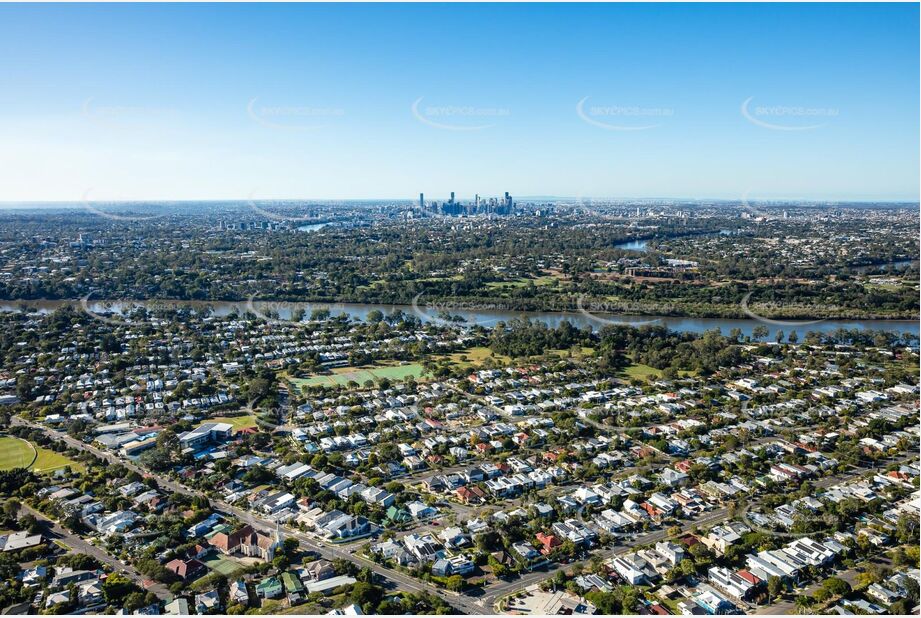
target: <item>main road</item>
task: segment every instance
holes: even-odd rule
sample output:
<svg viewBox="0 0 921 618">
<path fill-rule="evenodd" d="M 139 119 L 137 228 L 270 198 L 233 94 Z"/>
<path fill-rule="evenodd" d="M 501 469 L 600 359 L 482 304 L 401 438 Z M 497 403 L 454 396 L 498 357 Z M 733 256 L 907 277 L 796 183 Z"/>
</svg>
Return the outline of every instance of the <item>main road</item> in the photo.
<svg viewBox="0 0 921 618">
<path fill-rule="evenodd" d="M 461 595 L 447 594 L 440 590 L 406 574 L 390 569 L 343 549 L 320 541 L 301 532 L 286 528 L 285 533 L 289 536 L 297 539 L 304 548 L 316 552 L 327 560 L 344 559 L 368 568 L 385 580 L 389 580 L 412 592 L 434 594 L 441 597 L 448 603 L 470 614 L 488 614 L 492 612 L 472 599 Z M 168 489 L 174 492 L 191 496 L 198 496 L 202 494 L 166 476 L 152 472 L 128 460 L 84 442 L 58 430 L 15 416 L 11 419 L 13 425 L 22 425 L 42 431 L 51 438 L 64 443 L 69 446 L 92 454 L 104 461 L 123 466 L 145 477 L 155 479 L 160 487 Z M 270 533 L 274 531 L 276 524 L 252 512 L 232 505 L 220 500 L 211 500 L 211 504 L 217 509 L 257 528 Z M 120 564 L 120 570 L 125 570 L 127 565 Z"/>
</svg>

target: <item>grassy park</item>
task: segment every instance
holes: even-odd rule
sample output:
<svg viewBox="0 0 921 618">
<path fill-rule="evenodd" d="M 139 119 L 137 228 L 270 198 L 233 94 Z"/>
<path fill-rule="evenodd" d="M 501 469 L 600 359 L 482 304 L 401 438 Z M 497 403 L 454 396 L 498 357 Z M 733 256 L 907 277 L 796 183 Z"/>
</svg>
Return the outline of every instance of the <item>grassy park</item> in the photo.
<svg viewBox="0 0 921 618">
<path fill-rule="evenodd" d="M 326 386 L 345 385 L 352 381 L 362 385 L 369 380 L 377 382 L 385 378 L 392 381 L 404 380 L 410 376 L 418 379 L 426 372 L 420 363 L 412 363 L 404 365 L 333 368 L 329 374 L 316 375 L 309 378 L 287 378 L 299 389 L 314 386 Z"/>
<path fill-rule="evenodd" d="M 663 375 L 663 370 L 657 369 L 648 365 L 637 363 L 633 363 L 623 371 L 621 375 L 629 379 L 634 379 L 646 380 L 651 377 L 654 379 L 660 379 Z M 679 377 L 684 377 L 696 375 L 696 372 L 682 370 L 678 372 Z"/>
<path fill-rule="evenodd" d="M 255 428 L 257 425 L 255 415 L 243 415 L 241 416 L 220 416 L 207 419 L 200 424 L 209 423 L 227 423 L 231 425 L 234 432 L 247 428 Z"/>
<path fill-rule="evenodd" d="M 74 470 L 81 470 L 83 466 L 62 454 L 49 449 L 38 447 L 22 439 L 3 435 L 0 439 L 0 470 L 8 470 L 16 468 L 27 468 L 39 473 L 48 473 L 69 466 Z"/>
<path fill-rule="evenodd" d="M 468 368 L 479 368 L 483 366 L 487 359 L 491 359 L 497 364 L 503 364 L 511 361 L 509 357 L 497 354 L 487 347 L 473 347 L 468 349 L 445 356 L 437 357 L 437 359 L 449 359 L 453 364 Z"/>
</svg>

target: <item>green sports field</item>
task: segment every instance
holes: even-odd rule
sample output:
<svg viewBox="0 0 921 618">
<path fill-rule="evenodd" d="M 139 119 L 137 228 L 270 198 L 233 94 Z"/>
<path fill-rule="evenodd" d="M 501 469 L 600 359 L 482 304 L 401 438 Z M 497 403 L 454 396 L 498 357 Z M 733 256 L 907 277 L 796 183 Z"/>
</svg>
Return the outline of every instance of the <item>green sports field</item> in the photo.
<svg viewBox="0 0 921 618">
<path fill-rule="evenodd" d="M 27 441 L 12 437 L 0 437 L 0 470 L 8 470 L 16 468 L 27 468 L 31 467 L 37 456 L 36 449 Z"/>
<path fill-rule="evenodd" d="M 38 473 L 48 473 L 69 466 L 75 471 L 83 470 L 83 466 L 64 455 L 49 449 L 38 447 L 24 440 L 15 437 L 3 436 L 0 440 L 0 470 L 8 470 L 19 467 L 28 468 Z"/>
<path fill-rule="evenodd" d="M 338 385 L 346 385 L 350 380 L 362 385 L 369 380 L 376 382 L 385 378 L 394 381 L 403 380 L 410 376 L 418 378 L 424 374 L 424 369 L 421 364 L 413 363 L 405 365 L 398 365 L 360 368 L 356 367 L 346 367 L 333 369 L 330 375 L 318 375 L 308 378 L 288 378 L 296 387 L 300 388 L 323 385 L 329 386 Z"/>
<path fill-rule="evenodd" d="M 224 416 L 208 418 L 199 424 L 210 423 L 227 423 L 232 425 L 233 431 L 237 431 L 246 428 L 255 428 L 257 425 L 255 416 L 251 415 L 246 415 L 242 416 L 236 416 L 230 417 Z"/>
</svg>

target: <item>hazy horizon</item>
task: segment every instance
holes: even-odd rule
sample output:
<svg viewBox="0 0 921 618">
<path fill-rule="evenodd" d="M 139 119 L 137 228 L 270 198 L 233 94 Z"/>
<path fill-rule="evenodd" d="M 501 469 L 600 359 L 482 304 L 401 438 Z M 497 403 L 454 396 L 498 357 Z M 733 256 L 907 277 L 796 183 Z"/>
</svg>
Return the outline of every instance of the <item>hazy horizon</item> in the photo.
<svg viewBox="0 0 921 618">
<path fill-rule="evenodd" d="M 697 204 L 704 206 L 712 203 L 729 205 L 750 203 L 786 205 L 820 206 L 824 205 L 907 206 L 919 205 L 919 200 L 883 200 L 861 199 L 846 200 L 794 199 L 763 197 L 733 198 L 709 198 L 622 196 L 553 196 L 545 195 L 528 196 L 514 196 L 518 202 L 571 201 L 590 200 L 594 202 L 648 202 L 652 205 L 663 205 L 667 203 L 676 203 L 693 206 Z M 126 200 L 66 200 L 0 201 L 0 209 L 28 208 L 45 206 L 82 208 L 88 204 L 123 205 L 144 205 L 221 204 L 240 205 L 285 202 L 324 205 L 359 203 L 395 203 L 404 202 L 413 207 L 419 199 L 396 197 L 343 198 L 309 198 L 279 198 L 252 200 L 241 198 L 211 199 L 153 199 L 145 198 Z M 475 195 L 463 196 L 455 195 L 455 199 L 460 202 L 474 201 Z M 433 196 L 432 201 L 445 201 L 449 196 Z"/>
</svg>

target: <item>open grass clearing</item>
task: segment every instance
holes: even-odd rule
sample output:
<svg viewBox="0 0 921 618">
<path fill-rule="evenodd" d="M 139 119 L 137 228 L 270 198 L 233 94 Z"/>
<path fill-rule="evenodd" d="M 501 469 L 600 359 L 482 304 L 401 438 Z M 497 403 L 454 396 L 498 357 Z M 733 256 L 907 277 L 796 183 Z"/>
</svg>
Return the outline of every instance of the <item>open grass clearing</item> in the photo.
<svg viewBox="0 0 921 618">
<path fill-rule="evenodd" d="M 436 360 L 448 360 L 453 364 L 466 368 L 478 368 L 483 366 L 488 359 L 492 359 L 497 364 L 504 364 L 512 361 L 509 357 L 497 354 L 487 347 L 479 347 L 474 347 L 447 355 L 436 357 Z"/>
<path fill-rule="evenodd" d="M 207 419 L 198 425 L 206 423 L 226 423 L 231 424 L 234 432 L 245 428 L 255 428 L 257 425 L 255 415 L 243 415 L 241 416 L 220 416 Z"/>
<path fill-rule="evenodd" d="M 546 275 L 531 279 L 527 278 L 520 278 L 504 281 L 487 282 L 485 285 L 486 288 L 518 288 L 525 287 L 531 284 L 538 287 L 555 285 L 560 281 L 557 277 Z"/>
<path fill-rule="evenodd" d="M 31 469 L 38 473 L 50 473 L 69 466 L 73 472 L 82 472 L 85 468 L 82 464 L 77 462 L 62 454 L 49 449 L 37 447 L 37 456 L 33 464 Z"/>
<path fill-rule="evenodd" d="M 650 376 L 656 379 L 662 378 L 663 374 L 663 370 L 657 369 L 648 365 L 637 363 L 633 363 L 622 372 L 622 377 L 641 379 L 641 380 L 648 379 Z M 679 377 L 686 377 L 696 375 L 696 371 L 688 371 L 682 370 L 678 372 Z"/>
<path fill-rule="evenodd" d="M 367 381 L 378 382 L 384 379 L 392 381 L 402 381 L 411 376 L 416 379 L 421 378 L 426 371 L 420 363 L 409 363 L 404 365 L 400 364 L 360 367 L 347 367 L 335 368 L 328 374 L 315 375 L 309 378 L 288 378 L 297 388 L 301 389 L 312 386 L 326 386 L 345 385 L 353 381 L 363 386 Z"/>
</svg>

